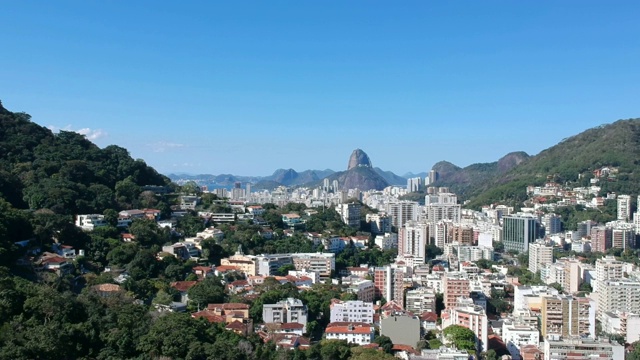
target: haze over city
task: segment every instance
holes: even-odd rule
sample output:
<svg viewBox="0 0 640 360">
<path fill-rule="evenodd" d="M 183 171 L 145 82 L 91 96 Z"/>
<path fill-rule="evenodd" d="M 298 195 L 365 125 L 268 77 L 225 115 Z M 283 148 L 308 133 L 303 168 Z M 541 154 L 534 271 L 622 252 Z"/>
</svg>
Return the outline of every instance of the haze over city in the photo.
<svg viewBox="0 0 640 360">
<path fill-rule="evenodd" d="M 3 45 L 0 60 L 0 93 L 7 109 L 28 112 L 36 123 L 55 129 L 81 131 L 100 147 L 117 143 L 162 172 L 268 175 L 278 168 L 344 170 L 350 152 L 357 147 L 366 150 L 375 166 L 398 173 L 428 171 L 436 161 L 446 160 L 462 166 L 478 162 L 491 162 L 510 152 L 522 150 L 532 155 L 584 129 L 638 115 L 640 32 L 637 23 L 640 5 L 633 1 L 606 2 L 598 1 L 530 2 L 477 1 L 384 3 L 380 2 L 266 2 L 220 3 L 198 2 L 4 2 L 0 14 L 0 38 Z"/>
</svg>

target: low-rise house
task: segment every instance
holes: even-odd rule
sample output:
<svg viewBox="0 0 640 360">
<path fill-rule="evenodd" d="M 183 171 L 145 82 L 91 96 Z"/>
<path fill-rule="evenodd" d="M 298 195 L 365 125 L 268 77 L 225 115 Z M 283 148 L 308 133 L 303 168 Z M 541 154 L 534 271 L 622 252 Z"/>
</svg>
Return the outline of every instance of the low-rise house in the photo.
<svg viewBox="0 0 640 360">
<path fill-rule="evenodd" d="M 189 289 L 190 289 L 197 284 L 197 281 L 180 281 L 176 282 L 173 282 L 169 285 L 180 293 L 181 301 L 181 302 L 186 304 L 188 301 L 188 293 Z"/>
<path fill-rule="evenodd" d="M 103 297 L 107 297 L 114 296 L 123 292 L 123 291 L 120 285 L 114 284 L 104 283 L 106 284 L 101 284 L 93 286 L 91 289 L 96 292 L 99 296 Z"/>
<path fill-rule="evenodd" d="M 201 232 L 197 232 L 196 236 L 202 239 L 213 239 L 217 241 L 223 240 L 224 236 L 224 232 L 221 230 L 214 227 L 209 227 Z"/>
<path fill-rule="evenodd" d="M 303 222 L 300 216 L 300 215 L 293 213 L 289 213 L 287 214 L 283 214 L 282 216 L 282 220 L 285 225 L 290 227 L 294 227 L 303 224 Z"/>
<path fill-rule="evenodd" d="M 197 266 L 192 269 L 194 273 L 198 276 L 199 279 L 203 279 L 209 276 L 213 276 L 214 274 L 214 270 L 212 267 L 208 266 Z"/>
<path fill-rule="evenodd" d="M 71 259 L 75 258 L 76 257 L 76 253 L 73 247 L 74 246 L 66 245 L 54 244 L 53 248 L 58 255 L 64 258 Z"/>
<path fill-rule="evenodd" d="M 235 332 L 240 335 L 247 336 L 253 332 L 253 321 L 249 315 L 249 305 L 240 303 L 225 303 L 223 304 L 208 304 L 207 308 L 201 311 L 192 314 L 192 318 L 204 318 L 213 323 L 226 323 L 226 329 Z"/>
<path fill-rule="evenodd" d="M 246 208 L 249 213 L 253 215 L 260 215 L 264 214 L 265 210 L 264 209 L 261 205 L 251 205 Z"/>
<path fill-rule="evenodd" d="M 87 231 L 91 231 L 98 227 L 104 226 L 108 225 L 103 215 L 99 214 L 84 214 L 82 215 L 77 215 L 75 225 L 83 230 Z"/>
<path fill-rule="evenodd" d="M 235 294 L 252 289 L 252 287 L 247 280 L 237 280 L 227 284 L 227 289 L 228 289 L 230 293 Z"/>
<path fill-rule="evenodd" d="M 267 227 L 263 227 L 262 229 L 258 231 L 258 234 L 264 239 L 268 240 L 273 238 L 274 236 L 274 232 L 271 228 Z"/>
<path fill-rule="evenodd" d="M 437 330 L 437 321 L 438 317 L 436 313 L 434 312 L 425 312 L 420 315 L 421 326 L 425 333 L 432 330 Z"/>
<path fill-rule="evenodd" d="M 367 345 L 373 342 L 375 335 L 375 328 L 372 324 L 354 323 L 330 323 L 325 330 L 325 337 L 329 340 L 344 340 L 351 344 L 355 344 L 360 346 Z"/>
</svg>

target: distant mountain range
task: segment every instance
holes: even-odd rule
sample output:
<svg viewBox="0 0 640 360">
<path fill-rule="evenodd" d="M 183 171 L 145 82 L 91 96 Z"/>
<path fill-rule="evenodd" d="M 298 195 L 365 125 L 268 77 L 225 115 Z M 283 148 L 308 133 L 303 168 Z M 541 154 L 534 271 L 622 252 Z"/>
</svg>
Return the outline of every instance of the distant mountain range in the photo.
<svg viewBox="0 0 640 360">
<path fill-rule="evenodd" d="M 499 202 L 517 205 L 527 198 L 526 185 L 541 185 L 549 181 L 576 186 L 589 186 L 593 177 L 593 171 L 605 167 L 615 168 L 616 173 L 598 182 L 603 193 L 614 192 L 636 196 L 640 194 L 640 119 L 628 119 L 590 129 L 577 135 L 564 139 L 559 143 L 533 156 L 521 151 L 509 153 L 495 162 L 473 164 L 463 168 L 446 161 L 440 161 L 431 168 L 438 173 L 438 179 L 430 185 L 448 187 L 463 200 L 470 200 L 468 205 L 472 207 Z M 337 172 L 330 170 L 307 170 L 299 173 L 292 169 L 280 169 L 266 177 L 242 177 L 231 175 L 204 175 L 190 176 L 169 174 L 172 180 L 191 178 L 224 186 L 230 186 L 237 181 L 254 183 L 255 187 L 274 188 L 281 185 L 292 186 L 320 186 L 325 178 L 338 181 L 341 188 L 380 189 L 390 185 L 405 185 L 408 178 L 428 176 L 428 172 L 408 173 L 402 176 L 372 166 L 370 160 L 364 151 L 356 149 L 349 159 L 349 165 L 347 171 Z M 421 194 L 415 193 L 415 199 L 419 198 Z"/>
<path fill-rule="evenodd" d="M 407 178 L 399 176 L 390 171 L 385 171 L 379 168 L 373 168 L 367 153 L 357 148 L 352 154 L 349 160 L 349 165 L 347 171 L 337 172 L 330 169 L 320 170 L 307 170 L 299 172 L 293 169 L 278 169 L 272 175 L 263 177 L 253 176 L 239 176 L 228 174 L 215 175 L 207 174 L 196 175 L 180 174 L 172 174 L 166 175 L 174 181 L 195 181 L 202 185 L 211 185 L 221 187 L 231 187 L 237 182 L 252 183 L 254 189 L 273 189 L 279 186 L 321 186 L 326 177 L 331 182 L 338 180 L 340 187 L 345 189 L 356 188 L 363 190 L 382 189 L 390 185 L 406 185 Z"/>
</svg>

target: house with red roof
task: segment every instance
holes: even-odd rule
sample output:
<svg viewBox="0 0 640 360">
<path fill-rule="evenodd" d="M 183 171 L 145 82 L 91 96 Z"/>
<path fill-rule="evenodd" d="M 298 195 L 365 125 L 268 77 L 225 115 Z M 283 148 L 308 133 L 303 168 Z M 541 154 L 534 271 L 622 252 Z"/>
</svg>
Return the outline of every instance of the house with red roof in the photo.
<svg viewBox="0 0 640 360">
<path fill-rule="evenodd" d="M 325 330 L 325 337 L 329 340 L 344 340 L 350 343 L 360 345 L 367 345 L 373 342 L 375 335 L 375 329 L 373 325 L 361 323 L 330 323 Z"/>
</svg>

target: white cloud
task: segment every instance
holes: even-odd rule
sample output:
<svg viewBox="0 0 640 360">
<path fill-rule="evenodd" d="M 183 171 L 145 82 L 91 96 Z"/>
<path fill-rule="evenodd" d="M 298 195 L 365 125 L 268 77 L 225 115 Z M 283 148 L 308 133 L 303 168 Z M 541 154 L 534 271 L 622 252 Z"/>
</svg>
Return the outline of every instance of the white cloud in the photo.
<svg viewBox="0 0 640 360">
<path fill-rule="evenodd" d="M 62 130 L 65 131 L 71 131 L 85 136 L 89 140 L 93 141 L 102 138 L 107 137 L 108 133 L 101 129 L 82 128 L 77 130 L 70 125 L 65 126 L 64 128 L 60 128 L 54 125 L 50 125 L 46 127 L 52 131 L 52 132 L 56 133 Z"/>
<path fill-rule="evenodd" d="M 158 141 L 158 142 L 147 144 L 154 152 L 164 152 L 168 150 L 176 149 L 181 148 L 186 146 L 183 144 L 164 141 Z"/>
</svg>

